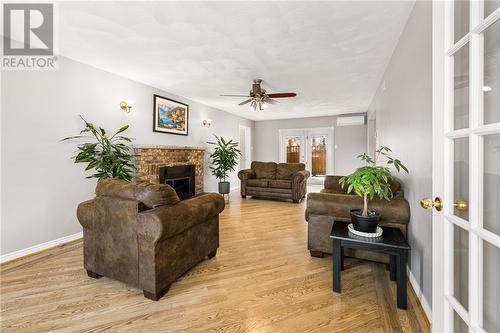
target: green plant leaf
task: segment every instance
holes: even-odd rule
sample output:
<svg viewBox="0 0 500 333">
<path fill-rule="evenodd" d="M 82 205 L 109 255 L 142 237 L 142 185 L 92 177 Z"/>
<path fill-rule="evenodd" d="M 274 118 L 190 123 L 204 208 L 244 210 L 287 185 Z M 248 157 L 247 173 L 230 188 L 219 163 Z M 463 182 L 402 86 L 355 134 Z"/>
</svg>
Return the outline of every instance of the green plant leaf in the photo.
<svg viewBox="0 0 500 333">
<path fill-rule="evenodd" d="M 78 153 L 73 158 L 75 163 L 87 163 L 85 170 L 90 170 L 94 169 L 95 173 L 85 178 L 97 178 L 100 180 L 107 178 L 114 177 L 129 180 L 133 179 L 133 173 L 136 166 L 130 163 L 134 157 L 129 146 L 125 145 L 122 141 L 129 142 L 133 140 L 124 136 L 118 136 L 116 142 L 107 137 L 105 130 L 100 127 L 97 131 L 94 125 L 88 122 L 81 116 L 80 116 L 85 125 L 81 133 L 91 133 L 93 136 L 85 136 L 79 135 L 71 137 L 65 138 L 67 140 L 79 139 L 84 138 L 92 140 L 94 142 L 87 142 L 77 146 Z M 129 127 L 125 125 L 116 134 L 126 131 Z"/>
<path fill-rule="evenodd" d="M 368 155 L 365 152 L 357 156 L 360 160 L 365 162 L 367 165 L 356 169 L 352 174 L 339 178 L 339 184 L 343 189 L 347 184 L 347 193 L 353 192 L 362 197 L 366 195 L 369 200 L 372 200 L 375 196 L 381 199 L 390 200 L 392 197 L 392 193 L 389 182 L 393 179 L 389 166 L 393 165 L 396 171 L 400 172 L 401 169 L 408 172 L 408 170 L 399 159 L 394 158 L 391 156 L 392 150 L 385 146 L 380 146 L 376 151 L 376 156 L 375 161 Z M 377 157 L 379 155 L 385 156 L 385 165 L 376 165 Z"/>
<path fill-rule="evenodd" d="M 237 164 L 237 159 L 239 155 L 241 155 L 240 151 L 238 148 L 240 144 L 231 139 L 226 140 L 222 137 L 218 137 L 217 135 L 214 135 L 215 139 L 215 142 L 210 141 L 206 143 L 209 145 L 214 146 L 214 150 L 210 153 L 209 157 L 211 161 L 211 166 L 209 167 L 213 175 L 217 177 L 220 180 L 225 180 L 229 174 L 230 171 L 234 171 Z"/>
</svg>

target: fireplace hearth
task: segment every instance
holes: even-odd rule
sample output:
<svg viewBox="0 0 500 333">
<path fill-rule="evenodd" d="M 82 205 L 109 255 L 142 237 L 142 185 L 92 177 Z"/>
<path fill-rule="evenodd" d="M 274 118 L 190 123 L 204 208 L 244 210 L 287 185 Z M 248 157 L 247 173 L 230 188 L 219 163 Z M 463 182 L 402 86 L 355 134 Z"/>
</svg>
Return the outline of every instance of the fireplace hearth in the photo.
<svg viewBox="0 0 500 333">
<path fill-rule="evenodd" d="M 163 166 L 159 168 L 159 184 L 167 184 L 173 187 L 180 199 L 183 200 L 191 197 L 195 195 L 195 165 L 178 165 L 176 166 Z"/>
</svg>

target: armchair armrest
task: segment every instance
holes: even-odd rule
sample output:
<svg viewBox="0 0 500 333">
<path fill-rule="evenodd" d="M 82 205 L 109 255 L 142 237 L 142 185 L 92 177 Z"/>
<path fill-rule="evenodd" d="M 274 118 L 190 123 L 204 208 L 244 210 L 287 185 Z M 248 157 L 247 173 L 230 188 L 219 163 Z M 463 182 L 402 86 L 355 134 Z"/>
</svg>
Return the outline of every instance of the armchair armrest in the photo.
<svg viewBox="0 0 500 333">
<path fill-rule="evenodd" d="M 327 193 L 309 193 L 307 199 L 306 208 L 307 212 L 306 216 L 315 215 L 323 215 L 339 217 L 342 216 L 350 216 L 350 209 L 357 208 L 351 200 L 353 196 L 343 195 L 345 194 Z"/>
<path fill-rule="evenodd" d="M 225 202 L 222 196 L 216 193 L 208 193 L 178 203 L 172 206 L 161 206 L 150 210 L 144 211 L 138 214 L 138 235 L 143 238 L 155 242 L 172 237 L 196 225 L 204 222 L 211 218 L 216 216 L 224 210 Z"/>
<path fill-rule="evenodd" d="M 85 201 L 79 204 L 77 208 L 77 217 L 79 221 L 83 228 L 91 229 L 93 228 L 94 214 L 94 201 L 93 199 L 91 200 Z"/>
<path fill-rule="evenodd" d="M 301 170 L 297 172 L 293 175 L 293 183 L 297 183 L 297 184 L 304 180 L 307 180 L 310 176 L 310 172 L 307 170 Z"/>
<path fill-rule="evenodd" d="M 238 172 L 238 178 L 243 181 L 245 181 L 248 179 L 250 179 L 255 178 L 255 174 L 254 170 L 250 169 L 243 169 Z"/>
</svg>

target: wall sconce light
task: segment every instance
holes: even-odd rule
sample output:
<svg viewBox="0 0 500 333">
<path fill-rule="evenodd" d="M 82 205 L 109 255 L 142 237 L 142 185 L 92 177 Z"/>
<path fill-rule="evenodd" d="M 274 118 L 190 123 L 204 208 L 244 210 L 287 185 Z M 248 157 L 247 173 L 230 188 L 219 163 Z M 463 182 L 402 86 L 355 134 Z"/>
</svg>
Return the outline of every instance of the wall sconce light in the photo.
<svg viewBox="0 0 500 333">
<path fill-rule="evenodd" d="M 212 120 L 210 119 L 204 119 L 202 123 L 203 125 L 204 126 L 208 128 L 210 128 L 211 124 L 212 124 Z"/>
<path fill-rule="evenodd" d="M 129 101 L 121 101 L 119 107 L 120 105 L 120 108 L 128 113 L 130 113 L 131 109 L 133 106 L 133 102 Z"/>
</svg>

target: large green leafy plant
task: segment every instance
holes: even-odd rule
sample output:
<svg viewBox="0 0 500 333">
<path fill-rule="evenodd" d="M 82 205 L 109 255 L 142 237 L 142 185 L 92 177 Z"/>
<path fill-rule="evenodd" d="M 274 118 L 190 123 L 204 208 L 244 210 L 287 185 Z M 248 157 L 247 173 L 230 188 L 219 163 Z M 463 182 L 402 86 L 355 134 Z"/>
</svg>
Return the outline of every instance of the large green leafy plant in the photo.
<svg viewBox="0 0 500 333">
<path fill-rule="evenodd" d="M 133 178 L 135 167 L 133 163 L 134 156 L 131 152 L 131 148 L 128 144 L 133 140 L 121 134 L 129 128 L 129 124 L 124 126 L 110 137 L 103 128 L 95 126 L 81 117 L 85 125 L 84 129 L 80 133 L 80 135 L 73 136 L 62 139 L 62 141 L 81 139 L 89 139 L 92 141 L 77 145 L 77 155 L 72 157 L 75 163 L 87 163 L 85 170 L 95 170 L 95 173 L 85 178 L 98 178 L 98 181 L 108 178 L 115 178 L 129 180 Z"/>
<path fill-rule="evenodd" d="M 343 189 L 347 186 L 347 194 L 352 192 L 364 198 L 364 204 L 362 216 L 368 216 L 368 201 L 377 196 L 381 199 L 390 200 L 393 195 L 390 186 L 390 181 L 392 177 L 389 167 L 392 166 L 399 172 L 403 170 L 408 173 L 408 170 L 399 159 L 391 157 L 392 150 L 382 145 L 376 152 L 374 160 L 365 153 L 357 156 L 357 158 L 365 162 L 365 166 L 359 168 L 353 173 L 347 176 L 340 178 L 339 183 Z M 381 156 L 385 161 L 385 165 L 376 165 Z"/>
<path fill-rule="evenodd" d="M 211 145 L 214 146 L 214 150 L 209 157 L 210 157 L 212 166 L 211 164 L 210 168 L 212 173 L 219 181 L 225 181 L 230 171 L 234 171 L 237 164 L 239 155 L 241 155 L 239 148 L 239 143 L 231 139 L 227 141 L 222 137 L 219 137 L 215 134 L 216 142 L 206 142 Z"/>
</svg>

